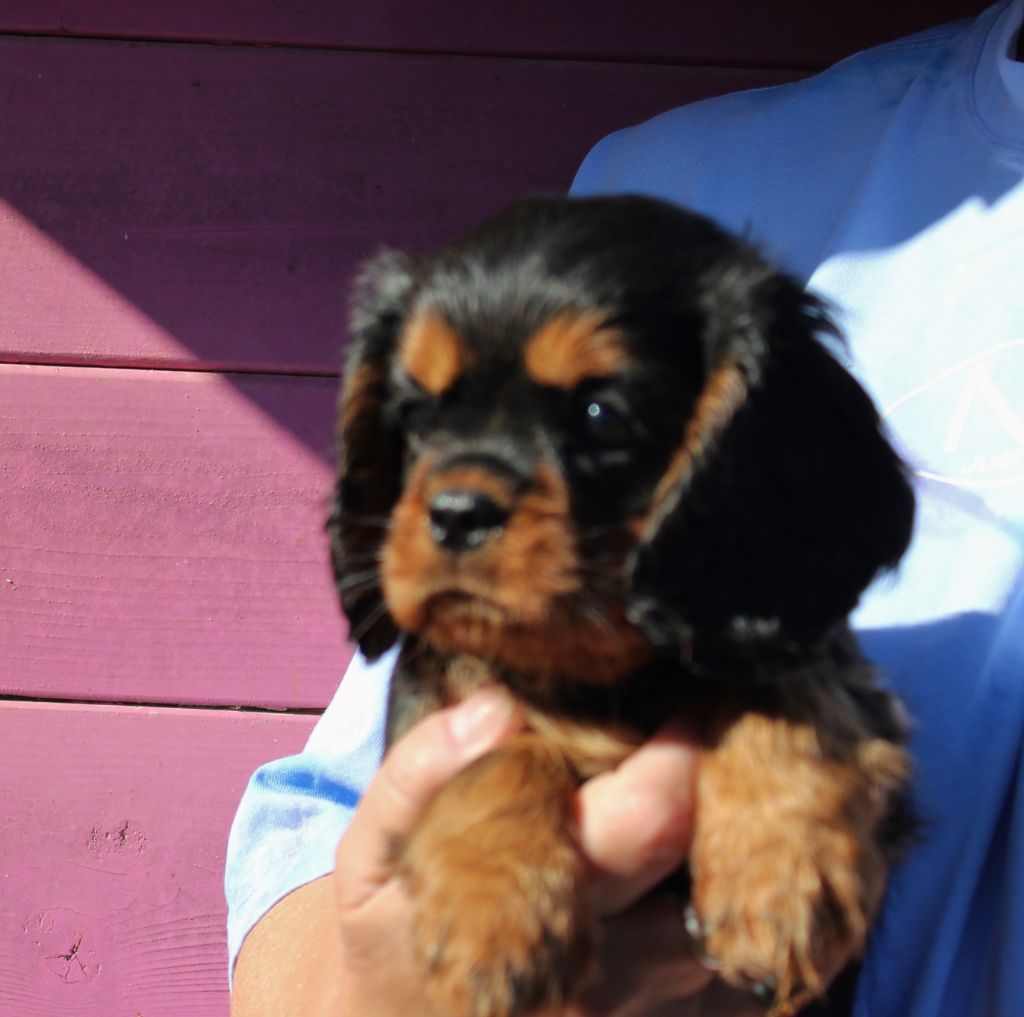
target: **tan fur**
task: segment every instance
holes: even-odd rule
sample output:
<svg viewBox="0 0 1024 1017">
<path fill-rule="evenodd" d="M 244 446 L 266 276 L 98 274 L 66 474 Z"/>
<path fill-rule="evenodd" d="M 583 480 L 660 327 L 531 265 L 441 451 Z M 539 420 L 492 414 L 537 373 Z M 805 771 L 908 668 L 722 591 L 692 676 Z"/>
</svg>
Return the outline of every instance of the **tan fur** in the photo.
<svg viewBox="0 0 1024 1017">
<path fill-rule="evenodd" d="M 424 390 L 434 395 L 439 395 L 448 389 L 464 371 L 470 360 L 469 351 L 451 327 L 434 313 L 429 311 L 421 311 L 413 316 L 403 329 L 398 352 L 398 361 L 409 376 Z"/>
<path fill-rule="evenodd" d="M 704 925 L 707 951 L 730 986 L 777 988 L 773 1017 L 792 1014 L 862 948 L 905 816 L 906 752 L 873 731 L 901 740 L 900 721 L 842 624 L 843 603 L 832 611 L 770 609 L 806 597 L 810 609 L 829 584 L 855 586 L 830 559 L 827 531 L 801 545 L 793 535 L 816 528 L 791 525 L 765 565 L 739 552 L 755 534 L 768 547 L 787 487 L 798 487 L 807 519 L 832 513 L 829 490 L 875 490 L 875 485 L 820 484 L 814 467 L 796 484 L 800 455 L 764 456 L 769 433 L 748 444 L 730 430 L 740 414 L 778 423 L 791 452 L 817 418 L 779 409 L 784 393 L 806 393 L 803 345 L 829 323 L 793 283 L 739 248 L 734 259 L 702 226 L 694 238 L 709 262 L 677 287 L 656 246 L 653 260 L 635 264 L 631 241 L 616 259 L 590 257 L 571 232 L 522 251 L 532 234 L 516 229 L 481 235 L 450 262 L 380 262 L 368 278 L 382 287 L 355 317 L 362 359 L 393 357 L 391 364 L 354 365 L 345 386 L 339 503 L 333 545 L 344 604 L 364 627 L 358 637 L 371 654 L 403 636 L 387 721 L 391 743 L 425 716 L 494 683 L 519 700 L 526 730 L 455 776 L 409 835 L 394 845 L 393 862 L 411 897 L 415 942 L 430 988 L 422 1010 L 451 1017 L 521 1017 L 554 1014 L 583 983 L 594 931 L 588 907 L 588 866 L 577 845 L 576 791 L 582 781 L 614 768 L 678 710 L 702 742 L 691 863 L 694 907 Z M 598 380 L 636 414 L 632 436 L 592 431 L 578 415 L 590 381 Z M 403 372 L 432 399 L 408 401 L 410 434 L 404 434 L 388 400 L 409 395 Z M 649 419 L 632 372 L 649 350 L 655 379 Z M 838 548 L 862 514 L 847 496 L 830 532 Z M 728 503 L 729 489 L 765 491 L 765 506 Z M 673 878 L 659 895 L 687 929 Z M 628 979 L 616 989 L 625 1009 L 644 1008 Z M 595 219 L 594 250 L 617 238 Z M 886 562 L 897 552 L 898 534 L 877 550 Z M 562 309 L 534 330 L 539 307 Z M 710 341 L 724 353 L 708 365 L 702 355 Z M 626 617 L 642 617 L 656 648 Z M 569 251 L 585 272 L 558 264 Z M 797 374 L 774 380 L 791 358 Z M 592 306 L 599 292 L 617 306 Z M 678 362 L 661 347 L 678 342 Z M 756 516 L 748 539 L 744 512 Z"/>
<path fill-rule="evenodd" d="M 556 471 L 541 466 L 532 488 L 516 499 L 511 515 L 500 535 L 477 549 L 454 558 L 433 542 L 426 521 L 432 496 L 452 482 L 451 472 L 435 473 L 429 458 L 416 465 L 396 506 L 382 558 L 382 582 L 389 609 L 400 628 L 421 633 L 440 652 L 470 652 L 541 677 L 557 674 L 587 683 L 608 683 L 637 668 L 651 653 L 645 638 L 625 620 L 622 606 L 587 590 L 581 576 L 566 487 Z M 512 496 L 501 480 L 474 469 L 458 470 L 458 485 L 481 491 L 503 503 Z"/>
<path fill-rule="evenodd" d="M 567 998 L 583 974 L 590 956 L 592 924 L 586 888 L 585 865 L 577 846 L 573 796 L 577 781 L 564 756 L 534 735 L 520 736 L 469 766 L 444 787 L 407 841 L 397 848 L 396 869 L 417 905 L 413 928 L 414 942 L 428 973 L 427 988 L 440 1013 L 490 1017 L 508 1017 L 543 1002 L 556 1003 Z M 521 998 L 523 987 L 544 988 L 545 998 Z"/>
<path fill-rule="evenodd" d="M 571 390 L 587 379 L 611 376 L 621 372 L 630 362 L 627 346 L 618 331 L 604 326 L 599 312 L 579 315 L 559 315 L 547 323 L 528 340 L 524 352 L 524 360 L 527 372 L 533 379 L 541 384 Z"/>
<path fill-rule="evenodd" d="M 690 858 L 694 904 L 707 929 L 706 946 L 729 984 L 774 983 L 780 996 L 773 1017 L 794 1013 L 807 998 L 821 993 L 846 961 L 860 952 L 884 888 L 886 865 L 877 841 L 877 827 L 909 771 L 906 752 L 890 742 L 868 737 L 852 718 L 834 718 L 829 699 L 812 681 L 806 688 L 785 687 L 771 712 L 756 712 L 725 701 L 690 718 L 701 726 L 705 745 L 699 779 L 696 834 Z M 416 901 L 418 946 L 430 970 L 431 995 L 445 1013 L 482 1017 L 523 1013 L 515 986 L 528 985 L 552 1002 L 580 972 L 590 948 L 580 885 L 582 863 L 571 836 L 573 794 L 578 782 L 619 765 L 638 744 L 639 733 L 572 719 L 523 702 L 530 735 L 472 767 L 448 786 L 402 853 L 402 871 Z M 498 679 L 491 661 L 538 682 L 611 683 L 632 672 L 651 651 L 611 597 L 599 602 L 585 589 L 564 480 L 550 467 L 541 467 L 527 493 L 516 494 L 505 479 L 475 466 L 440 471 L 429 453 L 411 470 L 384 548 L 382 575 L 388 605 L 399 626 L 419 634 L 445 662 L 438 677 L 442 701 L 455 702 Z M 437 492 L 452 487 L 479 491 L 511 511 L 501 533 L 474 550 L 452 555 L 435 545 L 427 525 L 429 504 Z M 708 385 L 688 430 L 682 458 L 668 472 L 691 469 L 746 396 L 740 372 L 724 368 Z M 665 477 L 659 495 L 666 500 L 678 475 Z M 598 605 L 601 623 L 590 620 L 584 607 Z M 553 948 L 561 959 L 547 966 Z"/>
<path fill-rule="evenodd" d="M 561 715 L 557 716 L 527 707 L 525 713 L 528 726 L 542 736 L 545 742 L 564 754 L 582 781 L 617 767 L 639 746 L 641 739 L 635 730 L 613 726 L 599 727 Z"/>
<path fill-rule="evenodd" d="M 824 750 L 813 725 L 777 714 L 747 711 L 723 704 L 703 720 L 696 830 L 690 856 L 694 903 L 706 929 L 706 949 L 727 982 L 740 988 L 760 979 L 777 986 L 771 1017 L 795 1015 L 860 951 L 884 889 L 886 866 L 876 841 L 877 824 L 910 771 L 906 752 L 891 743 L 865 736 L 839 753 Z M 523 704 L 529 732 L 473 766 L 446 788 L 402 852 L 400 869 L 417 903 L 418 947 L 430 971 L 432 997 L 447 1014 L 499 1017 L 523 1011 L 512 995 L 511 982 L 541 986 L 550 1002 L 566 990 L 566 969 L 578 974 L 590 949 L 590 931 L 579 885 L 581 861 L 575 849 L 574 794 L 579 782 L 618 766 L 639 744 L 636 732 L 592 725 Z M 478 657 L 456 657 L 447 664 L 443 683 L 452 702 L 495 680 Z M 553 944 L 564 962 L 542 970 Z"/>
<path fill-rule="evenodd" d="M 635 729 L 609 724 L 601 726 L 563 714 L 546 712 L 524 701 L 519 704 L 525 718 L 527 728 L 540 736 L 544 743 L 564 756 L 580 779 L 584 780 L 618 766 L 638 747 L 643 739 Z M 485 686 L 495 684 L 495 675 L 480 658 L 468 655 L 456 655 L 446 662 L 442 679 L 445 702 L 454 703 L 463 700 Z"/>
<path fill-rule="evenodd" d="M 758 712 L 725 711 L 709 732 L 699 775 L 696 834 L 690 858 L 694 904 L 706 930 L 706 946 L 727 980 L 739 985 L 754 978 L 774 980 L 781 1001 L 803 990 L 818 995 L 849 958 L 862 950 L 868 925 L 877 910 L 885 883 L 886 865 L 876 841 L 876 828 L 893 789 L 906 778 L 910 764 L 902 749 L 878 739 L 863 740 L 842 759 L 825 755 L 813 726 Z"/>
</svg>

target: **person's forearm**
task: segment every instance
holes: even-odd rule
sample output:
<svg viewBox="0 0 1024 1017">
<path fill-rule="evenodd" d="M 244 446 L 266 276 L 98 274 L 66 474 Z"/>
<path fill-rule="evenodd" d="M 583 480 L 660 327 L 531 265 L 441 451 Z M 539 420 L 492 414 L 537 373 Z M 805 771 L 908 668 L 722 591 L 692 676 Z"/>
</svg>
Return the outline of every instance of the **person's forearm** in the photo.
<svg viewBox="0 0 1024 1017">
<path fill-rule="evenodd" d="M 331 877 L 324 877 L 294 891 L 275 905 L 257 924 L 246 938 L 235 966 L 230 1017 L 341 1017 L 340 955 L 342 947 L 336 917 L 336 908 Z"/>
</svg>

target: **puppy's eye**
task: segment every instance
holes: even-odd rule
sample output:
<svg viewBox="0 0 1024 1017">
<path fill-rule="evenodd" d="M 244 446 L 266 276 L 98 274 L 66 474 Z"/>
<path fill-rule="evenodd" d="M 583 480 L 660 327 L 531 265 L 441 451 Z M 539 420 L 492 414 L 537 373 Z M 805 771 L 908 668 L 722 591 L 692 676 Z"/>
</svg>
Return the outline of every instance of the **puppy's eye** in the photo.
<svg viewBox="0 0 1024 1017">
<path fill-rule="evenodd" d="M 427 427 L 436 406 L 436 399 L 404 372 L 396 369 L 392 375 L 393 394 L 390 403 L 389 410 L 393 423 L 409 437 L 417 435 Z"/>
<path fill-rule="evenodd" d="M 426 398 L 420 397 L 418 398 L 405 398 L 397 405 L 397 415 L 401 427 L 407 434 L 416 434 L 426 426 L 433 408 L 433 401 Z"/>
<path fill-rule="evenodd" d="M 584 431 L 589 439 L 601 445 L 621 445 L 629 443 L 634 437 L 634 430 L 626 414 L 605 400 L 592 399 L 585 402 L 584 413 Z"/>
</svg>

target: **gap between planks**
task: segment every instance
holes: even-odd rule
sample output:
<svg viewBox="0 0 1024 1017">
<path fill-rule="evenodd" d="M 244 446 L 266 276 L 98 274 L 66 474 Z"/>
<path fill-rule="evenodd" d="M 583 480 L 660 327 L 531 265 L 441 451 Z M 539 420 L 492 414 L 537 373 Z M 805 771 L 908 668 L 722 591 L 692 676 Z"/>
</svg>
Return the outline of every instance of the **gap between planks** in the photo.
<svg viewBox="0 0 1024 1017">
<path fill-rule="evenodd" d="M 203 704 L 183 702 L 179 703 L 125 699 L 121 700 L 106 699 L 100 700 L 87 700 L 79 698 L 64 698 L 9 695 L 0 695 L 0 706 L 7 703 L 27 705 L 45 705 L 61 707 L 123 707 L 153 710 L 191 710 L 207 712 L 237 714 L 253 714 L 283 716 L 302 716 L 319 717 L 324 712 L 324 708 L 314 707 L 290 707 L 280 708 L 247 704 L 243 705 Z"/>
<path fill-rule="evenodd" d="M 791 72 L 798 74 L 814 74 L 826 69 L 835 60 L 813 61 L 717 60 L 648 58 L 642 55 L 613 55 L 569 51 L 556 54 L 541 54 L 523 50 L 451 50 L 440 48 L 354 46 L 296 41 L 281 42 L 170 36 L 70 32 L 56 29 L 22 30 L 6 29 L 0 32 L 0 37 L 147 45 L 190 46 L 210 46 L 219 48 L 360 54 L 375 56 L 414 57 L 432 57 L 454 59 L 482 59 L 545 63 L 585 63 L 703 71 L 740 71 Z"/>
<path fill-rule="evenodd" d="M 0 365 L 35 367 L 79 368 L 105 370 L 162 371 L 183 373 L 264 375 L 278 377 L 340 379 L 341 370 L 291 365 L 218 363 L 183 360 L 178 361 L 154 358 L 125 359 L 121 360 L 84 357 L 9 357 L 0 353 Z"/>
</svg>

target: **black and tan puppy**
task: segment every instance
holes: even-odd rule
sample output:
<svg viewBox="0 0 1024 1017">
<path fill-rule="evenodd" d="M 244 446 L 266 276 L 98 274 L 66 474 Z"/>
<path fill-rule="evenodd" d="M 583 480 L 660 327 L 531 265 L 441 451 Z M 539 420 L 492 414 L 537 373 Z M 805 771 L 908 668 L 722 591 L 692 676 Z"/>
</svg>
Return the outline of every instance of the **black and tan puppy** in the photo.
<svg viewBox="0 0 1024 1017">
<path fill-rule="evenodd" d="M 773 986 L 779 1013 L 824 990 L 826 978 L 863 945 L 899 832 L 908 767 L 897 703 L 877 685 L 848 631 L 846 617 L 878 570 L 896 565 L 910 538 L 914 502 L 901 464 L 883 436 L 875 408 L 822 342 L 833 330 L 821 306 L 753 250 L 700 217 L 650 199 L 627 198 L 522 202 L 437 256 L 415 259 L 388 252 L 369 265 L 358 289 L 340 420 L 340 472 L 331 529 L 338 584 L 354 636 L 370 659 L 402 641 L 391 699 L 388 737 L 485 683 L 500 682 L 524 705 L 529 730 L 467 769 L 445 789 L 395 859 L 417 909 L 415 934 L 439 1012 L 464 1017 L 506 1017 L 569 998 L 587 966 L 592 932 L 572 801 L 579 781 L 615 765 L 672 713 L 688 712 L 703 738 L 696 835 L 689 862 L 693 906 L 709 953 L 730 983 Z"/>
</svg>

